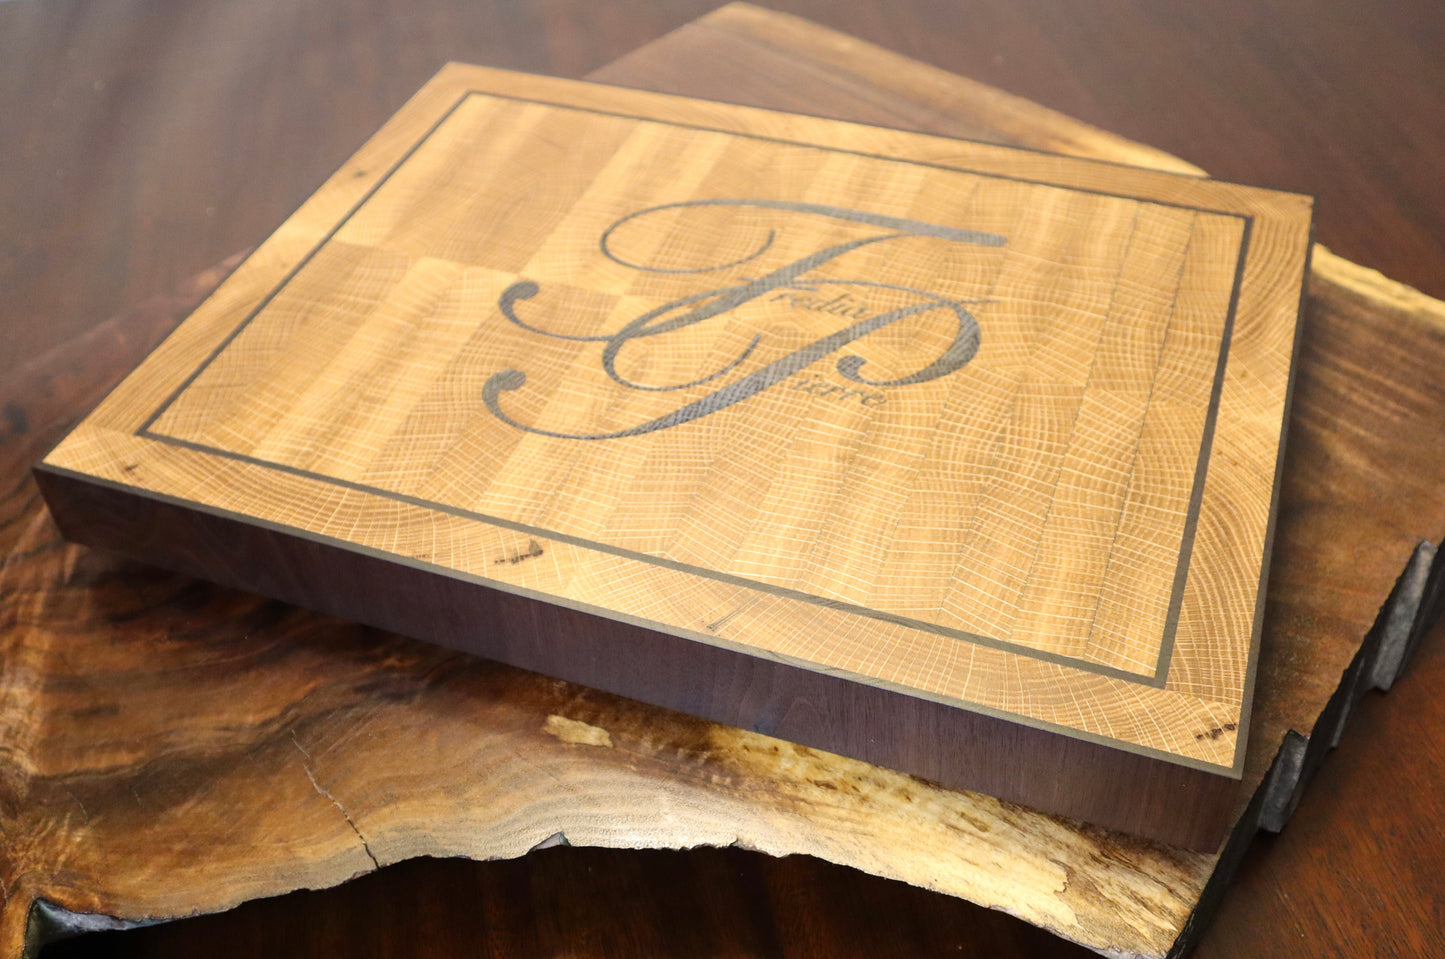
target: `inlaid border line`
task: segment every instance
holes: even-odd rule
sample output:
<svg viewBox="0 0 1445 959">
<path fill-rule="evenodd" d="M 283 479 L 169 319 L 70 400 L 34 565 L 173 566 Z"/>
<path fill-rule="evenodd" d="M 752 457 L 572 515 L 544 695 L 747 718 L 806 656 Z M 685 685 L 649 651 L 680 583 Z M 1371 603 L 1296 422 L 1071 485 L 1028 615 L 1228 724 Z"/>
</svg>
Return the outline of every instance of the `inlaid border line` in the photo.
<svg viewBox="0 0 1445 959">
<path fill-rule="evenodd" d="M 483 90 L 466 90 L 403 154 L 171 393 L 134 433 L 138 437 L 258 466 L 416 506 L 727 583 L 814 605 L 842 611 L 1148 687 L 1162 688 L 1166 685 L 1190 559 L 1246 259 L 1253 216 L 1087 187 L 1075 187 L 1040 179 L 974 170 L 969 168 L 681 122 Z M 1174 583 L 1154 674 L 1137 673 L 1076 657 L 1072 657 L 742 577 L 472 511 L 225 450 L 155 432 L 151 428 L 333 238 L 471 97 L 477 96 L 524 103 L 829 152 L 972 175 L 1239 219 L 1244 223 L 1230 302 L 1224 325 L 1210 403 L 1208 407 Z"/>
</svg>

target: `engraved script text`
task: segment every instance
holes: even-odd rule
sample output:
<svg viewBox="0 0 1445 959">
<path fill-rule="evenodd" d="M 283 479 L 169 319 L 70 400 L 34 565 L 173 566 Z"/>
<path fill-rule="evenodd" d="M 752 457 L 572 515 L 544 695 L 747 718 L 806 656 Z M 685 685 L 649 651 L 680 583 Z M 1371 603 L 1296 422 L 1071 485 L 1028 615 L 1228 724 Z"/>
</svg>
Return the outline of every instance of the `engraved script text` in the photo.
<svg viewBox="0 0 1445 959">
<path fill-rule="evenodd" d="M 924 290 L 865 279 L 809 278 L 809 272 L 862 247 L 910 237 L 930 237 L 963 244 L 999 246 L 1006 242 L 1003 236 L 821 204 L 765 199 L 708 199 L 667 204 L 639 210 L 614 222 L 600 237 L 601 252 L 615 263 L 645 272 L 678 274 L 713 272 L 738 267 L 763 255 L 773 244 L 776 231 L 770 230 L 761 245 L 749 255 L 731 262 L 690 269 L 672 269 L 628 261 L 613 250 L 612 237 L 624 225 L 662 212 L 697 207 L 736 207 L 774 210 L 859 223 L 878 228 L 880 232 L 832 245 L 782 265 L 763 275 L 682 297 L 637 316 L 615 333 L 581 336 L 552 332 L 519 315 L 518 305 L 539 295 L 539 286 L 531 280 L 519 280 L 503 291 L 497 306 L 505 318 L 518 327 L 549 338 L 603 344 L 600 361 L 607 375 L 620 386 L 641 391 L 672 391 L 692 389 L 719 380 L 742 365 L 759 345 L 760 334 L 737 356 L 717 370 L 685 383 L 659 385 L 630 381 L 616 367 L 620 352 L 633 340 L 673 333 L 735 310 L 757 299 L 788 297 L 801 308 L 831 313 L 854 322 L 664 415 L 625 429 L 593 434 L 564 433 L 518 422 L 502 409 L 501 395 L 525 387 L 526 373 L 512 368 L 493 374 L 483 386 L 483 401 L 495 417 L 519 429 L 540 435 L 572 439 L 603 440 L 637 436 L 678 426 L 720 411 L 772 387 L 851 344 L 906 317 L 937 310 L 951 316 L 956 326 L 951 343 L 932 361 L 912 373 L 880 381 L 864 375 L 865 359 L 852 353 L 836 360 L 835 371 L 848 381 L 872 388 L 897 387 L 930 381 L 959 370 L 977 354 L 981 337 L 978 324 L 967 307 L 983 301 L 954 299 Z M 823 295 L 822 287 L 870 288 L 913 294 L 918 302 L 873 315 L 843 289 Z"/>
</svg>

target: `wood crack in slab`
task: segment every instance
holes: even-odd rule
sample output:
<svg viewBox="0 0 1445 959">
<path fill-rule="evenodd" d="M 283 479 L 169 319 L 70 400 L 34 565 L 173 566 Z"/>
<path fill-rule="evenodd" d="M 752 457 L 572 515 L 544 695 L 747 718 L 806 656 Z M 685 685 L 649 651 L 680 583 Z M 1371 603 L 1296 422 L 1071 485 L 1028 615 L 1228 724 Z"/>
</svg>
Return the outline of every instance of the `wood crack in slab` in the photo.
<svg viewBox="0 0 1445 959">
<path fill-rule="evenodd" d="M 358 839 L 365 853 L 376 869 L 381 869 L 380 864 L 370 847 L 368 842 L 342 803 L 327 789 L 319 783 L 311 767 L 311 756 L 300 744 L 293 729 L 289 731 L 294 745 L 304 758 L 302 763 L 303 769 L 316 792 L 330 801 L 341 814 Z"/>
</svg>

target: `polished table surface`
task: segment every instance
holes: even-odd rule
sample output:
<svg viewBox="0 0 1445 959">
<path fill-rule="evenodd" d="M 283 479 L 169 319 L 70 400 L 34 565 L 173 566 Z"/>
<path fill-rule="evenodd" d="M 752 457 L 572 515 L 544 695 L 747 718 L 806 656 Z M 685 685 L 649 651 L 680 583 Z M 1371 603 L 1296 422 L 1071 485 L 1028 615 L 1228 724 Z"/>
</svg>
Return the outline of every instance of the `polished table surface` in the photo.
<svg viewBox="0 0 1445 959">
<path fill-rule="evenodd" d="M 263 238 L 446 59 L 578 77 L 716 6 L 707 0 L 501 0 L 492 3 L 182 2 L 11 0 L 0 7 L 0 375 Z M 1219 177 L 1316 194 L 1318 238 L 1337 252 L 1438 297 L 1445 297 L 1445 56 L 1445 8 L 1431 2 L 1317 3 L 1253 0 L 1191 5 L 1120 2 L 815 2 L 770 4 L 933 64 L 981 80 L 1192 161 Z M 645 853 L 558 847 L 507 863 L 405 862 L 337 889 L 250 904 L 228 914 L 64 943 L 46 954 L 266 955 L 1060 955 L 1078 952 L 1019 922 L 960 902 L 806 858 L 775 860 L 734 849 Z M 1407 677 L 1386 697 L 1368 696 L 1284 835 L 1257 843 L 1199 956 L 1431 955 L 1444 951 L 1445 789 L 1445 704 L 1432 692 L 1445 682 L 1445 633 L 1427 636 Z"/>
</svg>

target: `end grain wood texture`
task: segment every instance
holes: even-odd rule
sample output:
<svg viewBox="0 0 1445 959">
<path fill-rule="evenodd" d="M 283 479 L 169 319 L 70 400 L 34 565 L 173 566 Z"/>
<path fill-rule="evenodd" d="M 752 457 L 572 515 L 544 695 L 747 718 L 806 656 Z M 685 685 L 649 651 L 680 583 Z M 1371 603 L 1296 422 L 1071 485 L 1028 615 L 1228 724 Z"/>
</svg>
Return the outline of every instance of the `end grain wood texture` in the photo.
<svg viewBox="0 0 1445 959">
<path fill-rule="evenodd" d="M 1000 147 L 454 64 L 442 71 L 42 464 L 42 486 L 63 530 L 76 539 L 590 685 L 1160 839 L 1213 850 L 1223 836 L 1242 769 L 1257 628 L 1312 205 L 1306 197 Z"/>
</svg>

